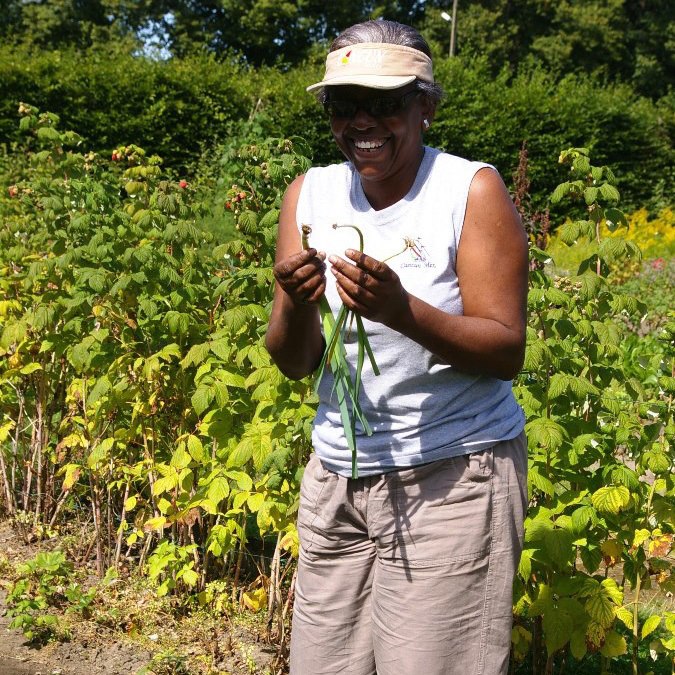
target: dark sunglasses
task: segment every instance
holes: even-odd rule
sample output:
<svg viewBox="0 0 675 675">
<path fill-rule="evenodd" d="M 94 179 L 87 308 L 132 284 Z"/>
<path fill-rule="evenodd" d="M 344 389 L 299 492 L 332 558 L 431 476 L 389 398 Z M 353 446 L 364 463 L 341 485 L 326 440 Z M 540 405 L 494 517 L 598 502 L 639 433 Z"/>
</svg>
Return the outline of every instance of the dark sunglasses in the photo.
<svg viewBox="0 0 675 675">
<path fill-rule="evenodd" d="M 409 101 L 421 92 L 414 90 L 399 97 L 368 98 L 361 101 L 332 99 L 326 100 L 323 104 L 325 112 L 332 118 L 343 119 L 350 119 L 354 117 L 359 109 L 365 112 L 370 116 L 377 118 L 393 116 L 404 110 Z"/>
</svg>

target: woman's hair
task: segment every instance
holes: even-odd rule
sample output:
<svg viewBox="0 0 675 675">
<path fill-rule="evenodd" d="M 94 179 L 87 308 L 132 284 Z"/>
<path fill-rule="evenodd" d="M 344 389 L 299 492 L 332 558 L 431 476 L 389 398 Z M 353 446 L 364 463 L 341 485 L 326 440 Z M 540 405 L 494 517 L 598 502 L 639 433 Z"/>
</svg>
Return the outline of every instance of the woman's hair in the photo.
<svg viewBox="0 0 675 675">
<path fill-rule="evenodd" d="M 428 43 L 417 30 L 410 26 L 392 21 L 379 19 L 368 21 L 354 25 L 346 29 L 334 39 L 328 51 L 332 52 L 341 48 L 360 43 L 387 43 L 416 49 L 431 58 L 431 53 Z M 445 94 L 439 84 L 426 82 L 416 79 L 416 89 L 426 96 L 436 105 Z"/>
</svg>

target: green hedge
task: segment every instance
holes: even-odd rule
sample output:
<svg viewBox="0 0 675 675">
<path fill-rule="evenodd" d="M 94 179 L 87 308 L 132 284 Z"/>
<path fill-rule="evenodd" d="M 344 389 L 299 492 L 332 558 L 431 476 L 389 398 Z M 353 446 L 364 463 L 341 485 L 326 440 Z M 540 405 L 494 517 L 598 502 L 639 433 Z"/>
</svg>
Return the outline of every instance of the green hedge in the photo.
<svg viewBox="0 0 675 675">
<path fill-rule="evenodd" d="M 16 111 L 20 100 L 57 113 L 65 127 L 79 129 L 91 148 L 98 151 L 109 150 L 120 144 L 136 143 L 161 156 L 170 168 L 180 170 L 195 161 L 203 149 L 224 136 L 228 128 L 249 115 L 254 103 L 241 83 L 251 81 L 247 69 L 234 58 L 226 63 L 205 55 L 168 62 L 158 62 L 121 53 L 93 50 L 85 54 L 74 51 L 34 52 L 19 48 L 4 48 L 0 53 L 0 142 L 11 142 L 17 139 Z"/>
<path fill-rule="evenodd" d="M 269 135 L 303 138 L 312 150 L 314 163 L 323 164 L 341 159 L 330 137 L 329 126 L 314 98 L 305 92 L 305 86 L 320 77 L 323 57 L 317 53 L 308 64 L 289 70 L 248 68 L 234 56 L 218 60 L 205 54 L 161 63 L 102 48 L 88 52 L 31 52 L 23 48 L 0 48 L 0 144 L 16 140 L 16 109 L 20 100 L 60 114 L 64 126 L 79 129 L 92 149 L 108 150 L 122 143 L 136 143 L 163 157 L 169 169 L 184 171 L 202 157 L 211 158 L 215 148 L 241 133 L 241 123 L 255 114 L 258 125 Z M 428 135 L 428 142 L 459 155 L 494 163 L 509 184 L 523 141 L 527 141 L 534 203 L 541 206 L 563 175 L 555 161 L 560 146 L 589 146 L 598 162 L 612 165 L 620 179 L 623 202 L 627 208 L 666 206 L 674 187 L 672 132 L 675 125 L 675 107 L 672 94 L 655 103 L 637 96 L 628 85 L 606 84 L 585 76 L 569 76 L 560 81 L 540 70 L 512 77 L 505 72 L 494 78 L 485 60 L 437 59 L 436 75 L 448 94 Z"/>
</svg>

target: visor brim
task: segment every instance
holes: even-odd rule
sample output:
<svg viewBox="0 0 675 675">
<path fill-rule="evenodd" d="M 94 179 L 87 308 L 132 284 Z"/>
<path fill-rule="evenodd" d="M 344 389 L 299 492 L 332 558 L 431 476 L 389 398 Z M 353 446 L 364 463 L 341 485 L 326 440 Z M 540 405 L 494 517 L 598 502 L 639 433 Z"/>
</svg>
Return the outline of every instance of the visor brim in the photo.
<svg viewBox="0 0 675 675">
<path fill-rule="evenodd" d="M 333 78 L 316 83 L 307 87 L 306 91 L 311 92 L 319 90 L 329 86 L 345 86 L 349 85 L 382 90 L 391 90 L 400 88 L 416 80 L 416 76 L 412 75 L 401 76 L 369 75 L 353 75 Z"/>
</svg>

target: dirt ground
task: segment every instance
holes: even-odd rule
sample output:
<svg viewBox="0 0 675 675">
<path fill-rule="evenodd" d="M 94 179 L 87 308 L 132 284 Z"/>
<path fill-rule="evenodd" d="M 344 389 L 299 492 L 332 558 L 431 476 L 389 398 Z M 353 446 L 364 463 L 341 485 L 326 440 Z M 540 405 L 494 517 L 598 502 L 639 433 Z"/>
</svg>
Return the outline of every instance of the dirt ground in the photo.
<svg viewBox="0 0 675 675">
<path fill-rule="evenodd" d="M 49 644 L 43 647 L 30 645 L 19 630 L 9 630 L 11 619 L 5 615 L 6 589 L 0 587 L 0 675 L 128 675 L 135 673 L 149 662 L 153 655 L 138 646 L 118 639 L 111 631 L 100 630 L 85 637 L 75 634 L 69 642 Z M 12 563 L 25 560 L 35 555 L 38 549 L 33 545 L 24 544 L 13 530 L 8 522 L 0 522 L 0 552 Z"/>
<path fill-rule="evenodd" d="M 138 673 L 164 675 L 171 673 L 183 675 L 266 675 L 280 671 L 271 667 L 275 652 L 274 648 L 261 642 L 255 631 L 237 627 L 228 633 L 224 626 L 219 635 L 213 635 L 213 644 L 220 643 L 220 654 L 215 665 L 208 668 L 183 666 L 174 670 L 170 668 L 156 671 L 148 667 L 154 654 L 137 640 L 101 625 L 94 620 L 88 621 L 82 620 L 70 625 L 70 639 L 66 642 L 52 642 L 44 646 L 29 644 L 19 629 L 9 629 L 11 617 L 6 616 L 6 595 L 11 582 L 0 572 L 0 675 L 134 675 Z M 40 549 L 34 544 L 25 544 L 7 521 L 0 521 L 0 558 L 15 564 L 32 558 Z M 181 654 L 199 659 L 200 645 L 191 643 L 190 636 L 177 636 Z"/>
<path fill-rule="evenodd" d="M 29 646 L 20 631 L 8 629 L 10 619 L 4 615 L 0 619 L 0 675 L 128 675 L 135 673 L 150 661 L 151 654 L 132 644 L 126 644 L 118 640 L 114 636 L 103 634 L 94 639 L 82 640 L 76 636 L 68 643 L 53 643 L 41 648 Z M 4 606 L 5 592 L 0 594 L 0 613 L 4 614 Z"/>
</svg>

